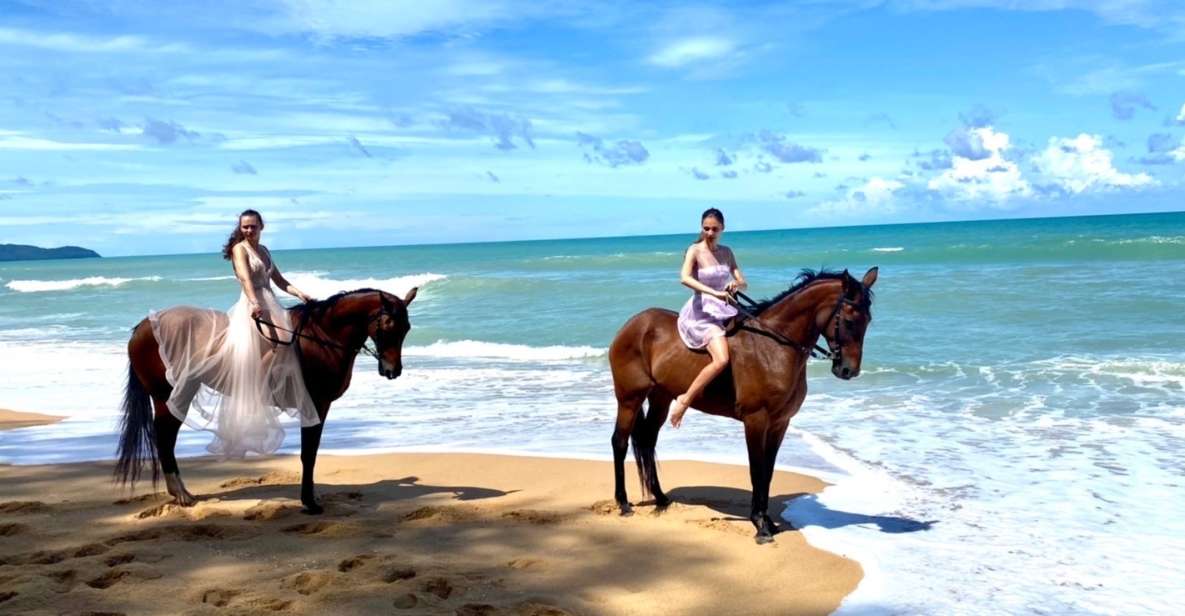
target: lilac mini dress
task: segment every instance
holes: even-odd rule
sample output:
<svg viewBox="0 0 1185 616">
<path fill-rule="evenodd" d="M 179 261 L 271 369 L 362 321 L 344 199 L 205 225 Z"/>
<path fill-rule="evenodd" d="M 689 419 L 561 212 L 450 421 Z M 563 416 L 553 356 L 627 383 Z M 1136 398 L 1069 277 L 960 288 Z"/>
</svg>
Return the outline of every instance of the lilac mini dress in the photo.
<svg viewBox="0 0 1185 616">
<path fill-rule="evenodd" d="M 677 329 L 682 340 L 690 349 L 701 349 L 707 346 L 710 340 L 725 333 L 724 323 L 738 314 L 736 308 L 723 300 L 697 292 L 682 307 L 677 322 Z M 697 268 L 696 278 L 702 283 L 716 290 L 723 290 L 731 279 L 731 273 L 728 264 L 719 264 L 711 266 Z"/>
</svg>

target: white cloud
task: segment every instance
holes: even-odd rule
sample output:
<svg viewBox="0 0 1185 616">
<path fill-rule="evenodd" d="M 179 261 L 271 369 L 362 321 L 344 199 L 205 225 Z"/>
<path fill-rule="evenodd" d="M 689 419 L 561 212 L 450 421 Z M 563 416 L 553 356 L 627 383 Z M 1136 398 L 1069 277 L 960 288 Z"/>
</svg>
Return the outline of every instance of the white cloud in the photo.
<svg viewBox="0 0 1185 616">
<path fill-rule="evenodd" d="M 907 187 L 904 183 L 898 180 L 872 177 L 862 185 L 848 190 L 844 198 L 822 203 L 810 209 L 811 216 L 833 217 L 838 216 L 862 216 L 879 217 L 899 213 L 902 204 L 896 199 L 896 193 Z"/>
<path fill-rule="evenodd" d="M 16 135 L 5 135 L 0 137 L 0 150 L 60 151 L 87 151 L 140 150 L 140 146 L 125 144 L 62 142 L 39 138 Z"/>
<path fill-rule="evenodd" d="M 986 199 L 999 202 L 1014 196 L 1026 196 L 1033 192 L 1028 181 L 1023 178 L 1016 163 L 1005 159 L 1003 155 L 1011 146 L 1009 135 L 987 127 L 967 129 L 968 134 L 973 136 L 985 156 L 975 159 L 957 155 L 952 157 L 952 166 L 928 181 L 928 187 L 956 200 L 975 200 Z"/>
<path fill-rule="evenodd" d="M 1185 104 L 1183 104 L 1174 121 L 1179 124 L 1185 124 Z"/>
<path fill-rule="evenodd" d="M 39 32 L 20 30 L 8 28 L 0 28 L 0 45 L 22 46 L 57 51 L 90 53 L 103 52 L 140 52 L 173 53 L 190 51 L 188 46 L 176 43 L 159 44 L 137 36 L 97 37 L 65 33 Z"/>
<path fill-rule="evenodd" d="M 377 37 L 382 38 L 397 38 L 427 32 L 464 29 L 470 27 L 485 25 L 511 17 L 513 12 L 506 3 L 492 0 L 437 0 L 430 2 L 415 0 L 284 0 L 280 7 L 280 15 L 263 24 L 264 29 L 310 33 L 329 38 Z"/>
<path fill-rule="evenodd" d="M 721 37 L 699 36 L 675 41 L 664 46 L 649 57 L 648 61 L 652 64 L 667 68 L 679 68 L 693 63 L 718 59 L 732 54 L 736 49 L 736 45 L 730 40 Z"/>
<path fill-rule="evenodd" d="M 1033 162 L 1043 175 L 1052 180 L 1060 187 L 1072 193 L 1119 188 L 1135 188 L 1156 184 L 1155 180 L 1146 173 L 1126 174 L 1116 169 L 1112 164 L 1113 154 L 1104 147 L 1102 137 L 1083 133 L 1073 138 L 1050 138 L 1046 149 L 1033 158 Z"/>
</svg>

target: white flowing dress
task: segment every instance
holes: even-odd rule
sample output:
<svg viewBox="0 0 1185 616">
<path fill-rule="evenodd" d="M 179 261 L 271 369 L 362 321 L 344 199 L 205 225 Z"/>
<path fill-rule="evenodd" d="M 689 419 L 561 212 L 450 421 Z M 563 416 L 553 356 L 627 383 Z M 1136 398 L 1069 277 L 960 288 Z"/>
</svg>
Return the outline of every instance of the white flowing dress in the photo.
<svg viewBox="0 0 1185 616">
<path fill-rule="evenodd" d="M 243 291 L 238 301 L 226 312 L 187 306 L 179 306 L 149 313 L 149 318 L 172 391 L 166 404 L 173 415 L 193 428 L 211 431 L 215 435 L 207 451 L 228 458 L 241 458 L 250 453 L 271 454 L 283 443 L 284 431 L 279 422 L 281 412 L 299 418 L 302 427 L 318 425 L 319 417 L 305 386 L 297 356 L 292 346 L 275 345 L 271 362 L 265 362 L 263 356 L 274 344 L 261 335 L 251 317 L 248 297 Z M 262 318 L 288 330 L 292 329 L 286 311 L 278 302 L 269 282 L 275 265 L 266 267 L 258 254 L 247 245 L 250 280 L 264 314 Z M 292 336 L 288 332 L 276 330 L 268 333 L 269 337 L 287 342 Z"/>
</svg>

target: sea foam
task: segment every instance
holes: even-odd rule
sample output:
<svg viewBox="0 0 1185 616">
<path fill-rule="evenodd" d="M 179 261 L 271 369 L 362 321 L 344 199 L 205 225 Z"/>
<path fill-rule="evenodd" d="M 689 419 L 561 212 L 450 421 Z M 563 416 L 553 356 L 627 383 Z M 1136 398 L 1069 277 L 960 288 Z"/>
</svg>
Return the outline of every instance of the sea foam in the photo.
<svg viewBox="0 0 1185 616">
<path fill-rule="evenodd" d="M 117 287 L 135 281 L 161 281 L 161 276 L 152 276 L 131 278 L 115 277 L 93 276 L 85 278 L 62 280 L 11 280 L 5 286 L 14 291 L 27 293 L 32 292 L 67 291 L 84 287 L 106 286 Z"/>
</svg>

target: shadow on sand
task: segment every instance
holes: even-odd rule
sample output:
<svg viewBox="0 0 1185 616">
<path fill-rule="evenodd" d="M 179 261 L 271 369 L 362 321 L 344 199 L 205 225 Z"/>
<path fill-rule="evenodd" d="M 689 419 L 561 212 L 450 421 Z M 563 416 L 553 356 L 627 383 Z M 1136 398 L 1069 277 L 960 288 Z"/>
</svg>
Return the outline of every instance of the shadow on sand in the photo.
<svg viewBox="0 0 1185 616">
<path fill-rule="evenodd" d="M 831 509 L 819 502 L 818 495 L 798 493 L 770 497 L 769 512 L 782 511 L 788 507 L 795 523 L 778 525 L 778 532 L 811 526 L 816 526 L 831 529 L 854 525 L 871 525 L 885 533 L 908 533 L 928 530 L 938 521 L 921 521 L 900 517 L 881 515 L 870 515 Z M 738 520 L 748 520 L 750 508 L 751 492 L 733 488 L 713 486 L 689 486 L 672 489 L 668 494 L 675 502 L 702 505 Z"/>
</svg>

